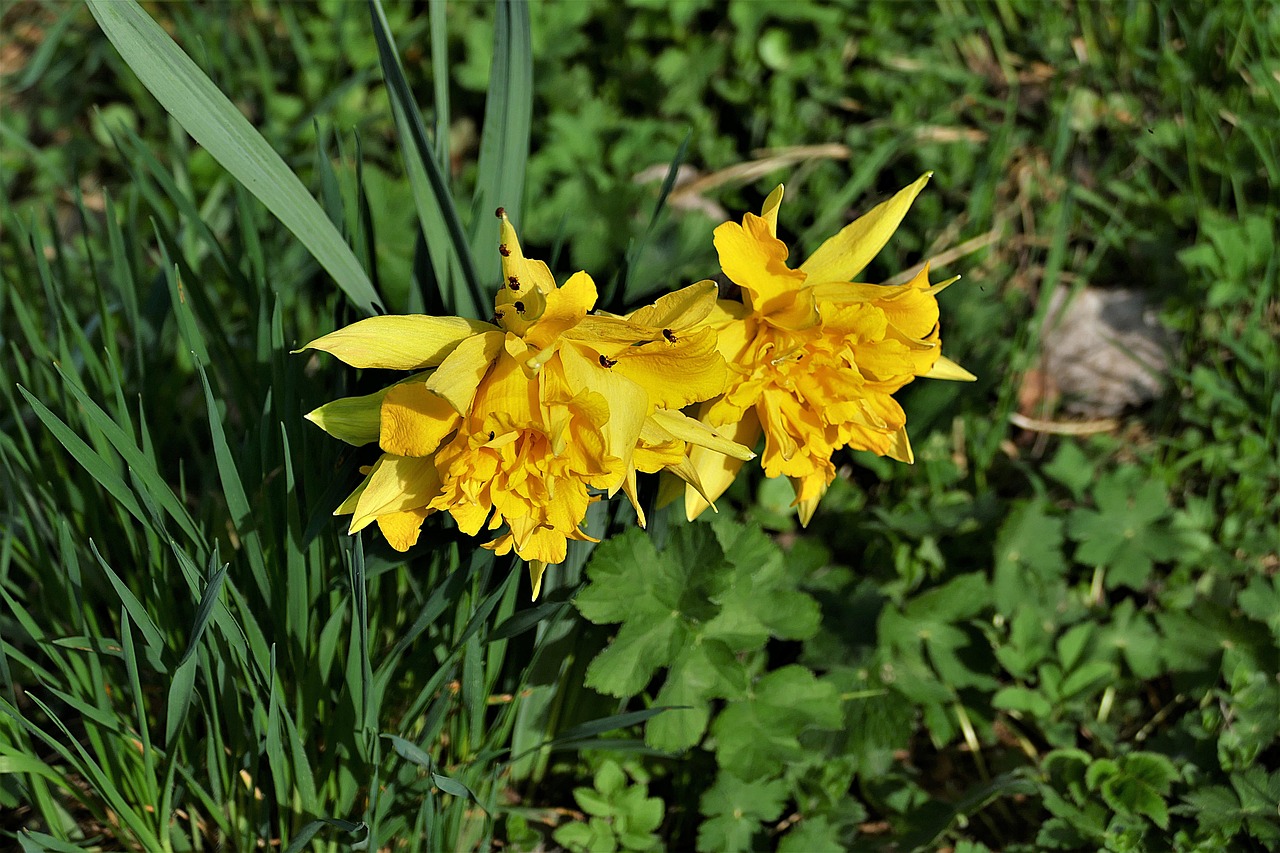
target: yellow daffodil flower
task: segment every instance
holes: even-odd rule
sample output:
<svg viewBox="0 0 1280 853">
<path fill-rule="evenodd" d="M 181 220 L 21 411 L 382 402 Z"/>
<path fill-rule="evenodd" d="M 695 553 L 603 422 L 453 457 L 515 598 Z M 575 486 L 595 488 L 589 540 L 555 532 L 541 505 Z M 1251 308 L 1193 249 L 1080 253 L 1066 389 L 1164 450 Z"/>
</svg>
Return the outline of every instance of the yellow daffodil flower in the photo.
<svg viewBox="0 0 1280 853">
<path fill-rule="evenodd" d="M 720 398 L 701 404 L 698 418 L 723 436 L 745 446 L 754 446 L 762 432 L 766 441 L 761 462 L 768 477 L 787 476 L 793 483 L 801 524 L 807 524 L 836 473 L 830 456 L 845 445 L 912 463 L 903 410 L 891 395 L 918 376 L 972 381 L 973 375 L 941 355 L 936 294 L 954 280 L 930 286 L 927 266 L 907 284 L 888 286 L 852 282 L 889 239 L 931 175 L 927 174 L 823 243 L 797 270 L 787 267 L 788 249 L 775 233 L 783 189 L 780 185 L 766 200 L 760 216 L 748 212 L 741 223 L 722 223 L 713 234 L 723 273 L 741 288 L 741 301 L 721 300 L 705 322 L 718 333 L 718 346 L 732 370 L 729 386 Z M 729 486 L 743 462 L 691 449 L 690 463 L 699 476 L 701 489 L 685 488 L 686 514 L 692 520 Z"/>
<path fill-rule="evenodd" d="M 544 566 L 565 560 L 568 539 L 591 539 L 580 527 L 596 490 L 611 495 L 623 489 L 645 521 L 636 497 L 636 473 L 669 469 L 700 487 L 686 457 L 689 444 L 748 460 L 753 454 L 678 410 L 716 396 L 725 390 L 728 374 L 712 330 L 703 322 L 715 307 L 716 285 L 708 280 L 669 295 L 627 317 L 590 315 L 598 295 L 590 275 L 580 271 L 558 287 L 546 263 L 524 257 L 512 224 L 501 210 L 503 280 L 491 322 L 423 316 L 383 316 L 366 319 L 309 343 L 303 348 L 327 351 L 353 366 L 421 371 L 376 394 L 333 401 L 307 416 L 336 437 L 356 445 L 377 441 L 383 453 L 336 514 L 352 514 L 351 533 L 376 522 L 391 545 L 403 552 L 417 541 L 423 519 L 434 511 L 447 511 L 466 534 L 507 527 L 485 546 L 503 554 L 513 551 L 531 564 L 536 594 Z"/>
</svg>

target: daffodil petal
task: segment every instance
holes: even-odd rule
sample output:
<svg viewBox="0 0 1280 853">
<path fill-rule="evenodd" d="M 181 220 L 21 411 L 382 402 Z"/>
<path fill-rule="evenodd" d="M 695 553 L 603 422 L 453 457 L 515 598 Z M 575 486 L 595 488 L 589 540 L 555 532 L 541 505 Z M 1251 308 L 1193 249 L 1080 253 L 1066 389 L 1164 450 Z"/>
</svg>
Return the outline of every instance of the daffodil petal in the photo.
<svg viewBox="0 0 1280 853">
<path fill-rule="evenodd" d="M 478 387 L 504 343 L 506 333 L 494 330 L 467 338 L 444 360 L 426 384 L 427 389 L 446 399 L 459 414 L 468 414 Z"/>
<path fill-rule="evenodd" d="M 692 521 L 705 510 L 729 488 L 743 464 L 743 460 L 722 454 L 703 447 L 694 446 L 690 450 L 689 459 L 703 487 L 700 491 L 690 486 L 685 490 L 685 506 L 687 519 Z M 753 408 L 745 413 L 740 421 L 715 428 L 720 435 L 742 446 L 754 447 L 761 433 L 761 424 Z"/>
<path fill-rule="evenodd" d="M 399 552 L 405 552 L 417 542 L 423 520 L 432 511 L 424 507 L 410 510 L 380 515 L 376 519 L 380 530 L 390 545 Z"/>
<path fill-rule="evenodd" d="M 458 426 L 462 418 L 447 400 L 427 389 L 424 382 L 401 383 L 386 390 L 380 413 L 379 443 L 384 452 L 398 456 L 415 457 L 427 456 L 435 452 L 442 440 Z"/>
<path fill-rule="evenodd" d="M 519 361 L 505 350 L 498 353 L 491 369 L 482 386 L 469 403 L 473 415 L 483 419 L 495 418 L 506 424 L 524 425 L 539 422 L 541 418 L 538 396 L 538 382 L 527 377 Z"/>
<path fill-rule="evenodd" d="M 827 487 L 824 482 L 821 487 L 821 491 L 817 496 L 806 499 L 797 499 L 795 505 L 797 509 L 797 515 L 802 527 L 807 527 L 816 511 L 822 497 L 826 493 Z M 797 494 L 800 494 L 803 487 L 793 478 L 792 482 Z"/>
<path fill-rule="evenodd" d="M 613 371 L 626 377 L 646 390 L 650 406 L 675 409 L 717 396 L 724 391 L 728 376 L 723 358 L 716 349 L 716 336 L 713 330 L 704 328 L 693 332 L 683 331 L 677 336 L 630 348 L 618 353 Z"/>
<path fill-rule="evenodd" d="M 639 438 L 650 404 L 646 390 L 612 368 L 589 360 L 575 343 L 561 347 L 560 358 L 567 384 L 576 393 L 585 390 L 595 392 L 608 402 L 609 418 L 602 430 L 606 454 L 621 459 L 629 467 L 633 450 Z"/>
<path fill-rule="evenodd" d="M 472 335 L 495 330 L 494 326 L 485 322 L 455 317 L 438 317 L 423 315 L 386 315 L 367 318 L 312 341 L 294 352 L 312 349 L 328 352 L 353 367 L 401 370 L 413 370 L 437 366 L 458 346 Z"/>
<path fill-rule="evenodd" d="M 755 454 L 751 448 L 735 442 L 703 423 L 679 412 L 665 409 L 656 409 L 650 417 L 661 429 L 673 437 L 700 447 L 745 461 L 755 458 Z"/>
<path fill-rule="evenodd" d="M 545 262 L 525 258 L 516 232 L 504 210 L 501 214 L 501 242 L 499 251 L 502 255 L 502 267 L 505 286 L 518 293 L 534 287 L 544 293 L 548 293 L 555 289 L 554 278 Z"/>
<path fill-rule="evenodd" d="M 914 454 L 904 425 L 896 430 L 891 437 L 889 447 L 884 455 L 907 464 L 914 464 Z"/>
<path fill-rule="evenodd" d="M 351 524 L 351 532 L 358 531 L 381 515 L 425 507 L 440 492 L 440 478 L 432 459 L 400 457 L 384 454 L 373 467 L 355 507 Z"/>
<path fill-rule="evenodd" d="M 532 560 L 527 563 L 529 571 L 532 587 L 532 600 L 536 600 L 539 596 L 543 578 L 548 564 L 538 560 Z"/>
<path fill-rule="evenodd" d="M 321 406 L 304 416 L 332 436 L 354 446 L 361 446 L 379 440 L 380 404 L 390 388 L 386 388 L 369 395 L 341 398 Z"/>
<path fill-rule="evenodd" d="M 361 469 L 366 471 L 366 477 L 346 499 L 333 511 L 334 516 L 351 514 L 354 512 L 360 498 L 368 485 L 368 478 L 367 473 L 370 469 Z"/>
<path fill-rule="evenodd" d="M 637 516 L 638 523 L 641 528 L 647 527 L 646 516 L 638 498 L 637 477 L 635 466 L 629 466 L 621 485 L 622 490 L 629 500 Z"/>
<path fill-rule="evenodd" d="M 780 184 L 773 190 L 765 200 L 762 206 L 761 218 L 767 223 L 771 235 L 776 237 L 778 212 L 784 195 L 784 185 Z"/>
<path fill-rule="evenodd" d="M 976 381 L 976 376 L 957 363 L 944 356 L 939 356 L 930 371 L 924 374 L 925 378 L 959 381 Z"/>
<path fill-rule="evenodd" d="M 564 285 L 549 292 L 546 298 L 546 305 L 540 317 L 523 336 L 528 343 L 539 348 L 550 347 L 560 335 L 580 322 L 594 306 L 598 296 L 596 285 L 586 272 L 577 272 Z"/>
<path fill-rule="evenodd" d="M 767 316 L 781 300 L 788 300 L 806 281 L 805 273 L 789 269 L 785 264 L 788 254 L 786 246 L 769 232 L 768 224 L 760 217 L 747 212 L 741 225 L 734 222 L 723 223 L 714 230 L 713 238 L 722 270 L 735 283 L 739 285 L 750 298 L 751 309 Z"/>
<path fill-rule="evenodd" d="M 847 226 L 823 243 L 800 267 L 813 282 L 850 281 L 861 272 L 886 244 L 908 211 L 913 201 L 931 177 L 933 172 L 927 172 L 916 181 Z"/>
<path fill-rule="evenodd" d="M 660 297 L 652 304 L 634 311 L 625 318 L 633 324 L 654 329 L 681 330 L 695 325 L 707 317 L 715 307 L 718 288 L 713 280 L 705 280 Z"/>
</svg>

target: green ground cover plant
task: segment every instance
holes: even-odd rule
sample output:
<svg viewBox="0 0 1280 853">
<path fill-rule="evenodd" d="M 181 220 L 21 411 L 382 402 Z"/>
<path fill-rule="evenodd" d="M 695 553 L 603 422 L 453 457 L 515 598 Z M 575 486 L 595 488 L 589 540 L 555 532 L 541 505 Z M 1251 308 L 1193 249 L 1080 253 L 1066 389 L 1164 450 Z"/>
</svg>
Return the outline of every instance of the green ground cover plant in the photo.
<svg viewBox="0 0 1280 853">
<path fill-rule="evenodd" d="M 1280 279 L 1280 14 L 1268 3 L 627 3 L 426 3 L 59 4 L 8 3 L 0 20 L 0 394 L 0 835 L 25 850 L 381 849 L 752 850 L 1268 850 L 1280 845 Z M 916 457 L 911 467 L 853 450 L 836 454 L 839 474 L 807 528 L 797 522 L 790 485 L 747 468 L 706 518 L 650 508 L 647 532 L 624 504 L 592 505 L 586 527 L 602 543 L 575 543 L 534 602 L 522 560 L 493 554 L 434 515 L 406 555 L 371 533 L 349 538 L 331 515 L 371 460 L 302 419 L 330 399 L 372 393 L 394 379 L 289 351 L 376 310 L 483 317 L 499 274 L 497 205 L 559 278 L 591 269 L 606 307 L 622 312 L 717 271 L 710 231 L 788 185 L 780 232 L 796 258 L 927 170 L 935 177 L 865 277 L 878 282 L 931 258 L 936 277 L 964 276 L 941 297 L 946 351 L 979 376 L 977 384 L 913 383 L 902 396 Z M 1147 294 L 1174 344 L 1160 399 L 1099 424 L 1040 409 L 1030 390 L 1054 294 L 1120 286 Z M 160 32 L 191 59 L 161 64 Z"/>
</svg>

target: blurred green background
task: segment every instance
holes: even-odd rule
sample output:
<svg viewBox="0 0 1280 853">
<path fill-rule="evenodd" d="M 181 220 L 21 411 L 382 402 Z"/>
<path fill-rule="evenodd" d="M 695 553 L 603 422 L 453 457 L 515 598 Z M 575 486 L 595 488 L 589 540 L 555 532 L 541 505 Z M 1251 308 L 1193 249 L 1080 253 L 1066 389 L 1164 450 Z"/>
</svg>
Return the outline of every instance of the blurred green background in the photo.
<svg viewBox="0 0 1280 853">
<path fill-rule="evenodd" d="M 662 841 L 673 849 L 880 849 L 891 843 L 935 849 L 1269 849 L 1280 842 L 1280 343 L 1280 6 L 1269 2 L 584 2 L 531 3 L 534 121 L 520 229 L 527 253 L 608 282 L 649 220 L 667 166 L 688 137 L 681 181 L 630 276 L 632 301 L 715 273 L 711 229 L 788 185 L 779 231 L 799 260 L 840 227 L 928 169 L 936 174 L 866 278 L 879 282 L 930 258 L 936 278 L 964 275 L 940 300 L 946 353 L 979 376 L 977 384 L 917 383 L 903 394 L 918 462 L 910 467 L 850 452 L 837 459 L 841 474 L 808 531 L 795 525 L 788 488 L 746 476 L 731 490 L 729 507 L 775 536 L 801 589 L 822 605 L 821 629 L 760 652 L 760 672 L 801 663 L 851 700 L 838 727 L 816 726 L 750 792 L 718 775 L 712 739 L 684 766 L 657 758 L 609 759 L 576 755 L 553 767 L 548 783 L 513 794 L 528 812 L 497 834 L 526 849 L 566 815 L 596 814 L 570 791 L 590 778 L 605 800 L 628 784 L 665 799 Z M 310 256 L 172 122 L 78 5 L 7 2 L 0 20 L 0 141 L 4 471 L 0 586 L 57 637 L 87 633 L 52 605 L 41 573 L 64 564 L 58 535 L 105 540 L 122 519 L 101 516 L 102 493 L 33 416 L 16 383 L 70 419 L 77 407 L 53 369 L 91 376 L 105 314 L 137 320 L 118 340 L 120 407 L 145 413 L 161 474 L 192 489 L 191 514 L 215 522 L 228 510 L 198 488 L 217 481 L 195 361 L 170 314 L 162 253 L 181 253 L 229 354 L 220 368 L 259 407 L 271 386 L 269 314 L 289 347 L 352 317 Z M 326 204 L 354 209 L 358 150 L 380 288 L 393 311 L 413 305 L 417 224 L 364 3 L 254 2 L 146 5 Z M 1159 390 L 1107 411 L 1090 411 L 1091 366 L 1069 391 L 1044 353 L 1054 299 L 1122 290 L 1136 295 L 1165 356 L 1144 371 Z M 473 185 L 492 49 L 492 5 L 447 4 L 448 80 L 431 79 L 427 5 L 388 4 L 387 15 L 429 128 L 438 94 L 448 93 L 450 176 L 460 190 Z M 40 682 L 39 640 L 18 617 L 0 613 L 14 683 Z M 117 263 L 154 283 L 132 307 L 93 284 Z M 1 831 L 39 823 L 6 774 Z M 331 398 L 339 373 L 330 369 L 297 382 L 302 404 Z M 1107 326 L 1081 346 L 1124 353 Z M 992 781 L 1026 767 L 1033 788 L 1002 788 Z M 257 414 L 227 398 L 224 414 L 235 422 Z M 278 301 L 243 298 L 243 279 Z M 568 834 L 559 843 L 603 844 L 602 837 Z M 128 585 L 148 584 L 117 564 Z"/>
</svg>

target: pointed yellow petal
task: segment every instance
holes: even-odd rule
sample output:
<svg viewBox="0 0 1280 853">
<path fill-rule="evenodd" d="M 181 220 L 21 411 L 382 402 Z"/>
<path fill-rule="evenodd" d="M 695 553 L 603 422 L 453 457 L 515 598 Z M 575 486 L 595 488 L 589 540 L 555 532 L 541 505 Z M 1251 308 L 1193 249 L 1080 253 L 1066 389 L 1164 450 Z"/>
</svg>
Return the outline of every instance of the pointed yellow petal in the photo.
<svg viewBox="0 0 1280 853">
<path fill-rule="evenodd" d="M 378 440 L 381 402 L 391 388 L 386 388 L 369 395 L 337 399 L 310 412 L 305 417 L 332 436 L 352 445 L 361 446 Z"/>
<path fill-rule="evenodd" d="M 771 192 L 762 205 L 761 217 L 768 225 L 770 234 L 776 237 L 777 229 L 777 220 L 779 208 L 784 195 L 784 185 L 780 184 Z"/>
<path fill-rule="evenodd" d="M 457 317 L 437 317 L 422 315 L 387 315 L 367 318 L 310 342 L 294 352 L 312 349 L 326 351 L 353 367 L 405 370 L 433 367 L 441 363 L 462 341 L 475 334 L 495 330 L 491 324 Z"/>
<path fill-rule="evenodd" d="M 891 444 L 884 454 L 896 460 L 909 464 L 914 464 L 914 456 L 906 430 L 906 426 L 902 426 L 891 436 Z"/>
<path fill-rule="evenodd" d="M 638 494 L 636 470 L 634 466 L 629 466 L 621 486 L 622 490 L 629 500 L 637 515 L 638 523 L 641 528 L 647 527 L 646 517 L 638 499 Z"/>
<path fill-rule="evenodd" d="M 568 344 L 560 348 L 560 359 L 566 381 L 575 394 L 585 390 L 598 394 L 608 403 L 609 419 L 601 431 L 605 440 L 605 453 L 620 459 L 628 467 L 650 406 L 647 391 L 617 371 L 615 367 L 605 367 L 598 361 L 592 361 L 583 353 L 588 351 L 576 344 Z"/>
<path fill-rule="evenodd" d="M 543 577 L 547 567 L 547 563 L 537 560 L 532 560 L 527 563 L 532 584 L 532 600 L 536 600 L 539 596 Z"/>
<path fill-rule="evenodd" d="M 541 318 L 546 307 L 547 293 L 536 287 L 525 287 L 517 292 L 503 286 L 497 293 L 495 299 L 495 316 L 502 329 L 522 337 L 536 321 Z"/>
<path fill-rule="evenodd" d="M 585 317 L 574 327 L 565 333 L 565 337 L 578 341 L 589 342 L 614 343 L 627 345 L 659 339 L 661 335 L 660 329 L 634 323 L 627 319 L 597 312 Z"/>
<path fill-rule="evenodd" d="M 447 400 L 459 414 L 466 415 L 469 411 L 477 389 L 504 344 L 505 333 L 495 330 L 468 338 L 456 347 L 426 383 L 426 388 Z"/>
<path fill-rule="evenodd" d="M 545 308 L 541 315 L 522 337 L 531 345 L 540 348 L 550 347 L 562 333 L 578 324 L 594 306 L 598 296 L 596 286 L 588 274 L 580 271 L 569 278 L 564 285 L 547 294 Z"/>
<path fill-rule="evenodd" d="M 924 374 L 925 378 L 959 381 L 976 381 L 976 376 L 952 360 L 944 356 L 940 356 L 928 373 Z"/>
<path fill-rule="evenodd" d="M 690 449 L 689 458 L 703 486 L 701 492 L 691 487 L 686 489 L 685 498 L 686 516 L 691 522 L 706 509 L 729 488 L 743 464 L 742 460 L 696 446 Z M 747 411 L 738 423 L 720 426 L 715 428 L 720 435 L 746 447 L 754 447 L 761 432 L 760 421 L 752 408 Z"/>
<path fill-rule="evenodd" d="M 384 452 L 398 456 L 419 457 L 434 453 L 443 439 L 457 427 L 462 419 L 448 401 L 428 390 L 423 382 L 412 382 L 394 386 L 387 390 L 380 412 L 379 444 Z"/>
<path fill-rule="evenodd" d="M 708 497 L 705 488 L 701 482 L 697 469 L 686 455 L 678 464 L 668 466 L 661 478 L 657 506 L 663 507 L 686 494 L 686 486 L 693 489 L 714 512 L 718 512 L 713 500 Z M 667 476 L 667 472 L 675 476 Z"/>
<path fill-rule="evenodd" d="M 807 528 L 820 502 L 820 498 L 815 498 L 797 503 L 797 515 L 802 527 Z"/>
<path fill-rule="evenodd" d="M 936 295 L 961 279 L 961 275 L 956 275 L 949 279 L 939 282 L 928 287 L 928 292 L 931 294 Z"/>
<path fill-rule="evenodd" d="M 932 175 L 929 171 L 918 180 L 849 225 L 823 243 L 800 267 L 813 282 L 851 281 L 879 252 L 888 241 L 906 214 L 912 203 Z"/>
<path fill-rule="evenodd" d="M 500 213 L 501 223 L 501 244 L 499 250 L 502 256 L 503 284 L 518 294 L 534 287 L 544 293 L 548 293 L 555 289 L 554 279 L 547 265 L 542 261 L 527 259 L 524 255 L 515 230 L 504 210 Z"/>
<path fill-rule="evenodd" d="M 787 247 L 769 232 L 768 224 L 760 217 L 747 212 L 741 225 L 731 221 L 715 228 L 713 238 L 722 270 L 735 283 L 742 287 L 752 309 L 757 313 L 770 314 L 782 301 L 787 303 L 806 281 L 805 273 L 786 267 Z"/>
<path fill-rule="evenodd" d="M 540 419 L 540 406 L 538 396 L 539 383 L 536 378 L 530 379 L 523 369 L 519 360 L 511 355 L 509 351 L 503 350 L 498 354 L 478 391 L 473 389 L 473 400 L 470 407 L 477 420 L 494 418 L 502 425 L 536 425 Z M 497 425 L 489 425 L 485 429 L 495 429 Z"/>
<path fill-rule="evenodd" d="M 368 485 L 368 478 L 367 476 L 345 500 L 333 511 L 334 516 L 351 514 L 354 512 L 360 498 Z"/>
<path fill-rule="evenodd" d="M 727 438 L 700 421 L 691 418 L 678 411 L 657 408 L 649 418 L 673 437 L 698 446 L 729 456 L 743 460 L 749 460 L 756 457 L 752 449 Z"/>
<path fill-rule="evenodd" d="M 408 458 L 384 454 L 375 465 L 357 502 L 351 524 L 351 532 L 359 530 L 380 516 L 425 507 L 439 492 L 441 483 L 432 458 Z"/>
<path fill-rule="evenodd" d="M 797 509 L 797 515 L 802 527 L 807 527 L 816 511 L 818 505 L 828 488 L 824 475 L 819 473 L 806 477 L 789 477 L 797 498 L 793 504 Z M 800 497 L 807 494 L 809 497 Z"/>
<path fill-rule="evenodd" d="M 728 376 L 724 360 L 716 349 L 716 333 L 708 327 L 694 331 L 684 331 L 654 342 L 627 348 L 617 353 L 613 372 L 626 377 L 646 390 L 650 407 L 676 409 L 717 396 L 724 391 Z"/>
<path fill-rule="evenodd" d="M 390 545 L 399 552 L 405 552 L 417 542 L 423 520 L 432 511 L 424 507 L 405 511 L 381 515 L 376 518 L 379 528 Z"/>
<path fill-rule="evenodd" d="M 654 303 L 636 310 L 625 317 L 629 322 L 641 326 L 657 329 L 680 330 L 694 325 L 706 318 L 715 306 L 718 289 L 714 280 L 705 280 L 657 298 Z"/>
</svg>

